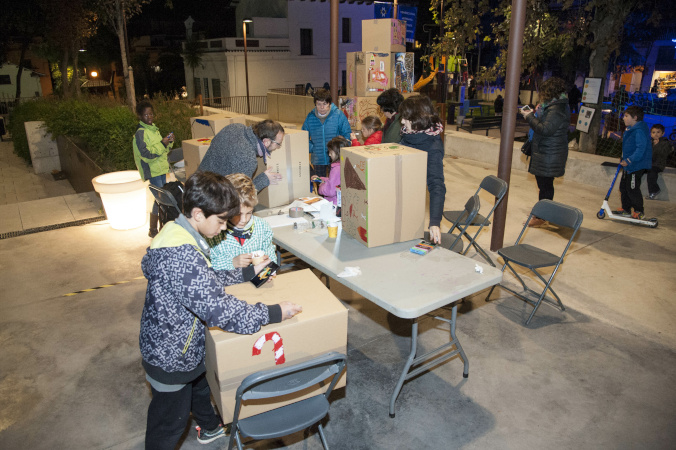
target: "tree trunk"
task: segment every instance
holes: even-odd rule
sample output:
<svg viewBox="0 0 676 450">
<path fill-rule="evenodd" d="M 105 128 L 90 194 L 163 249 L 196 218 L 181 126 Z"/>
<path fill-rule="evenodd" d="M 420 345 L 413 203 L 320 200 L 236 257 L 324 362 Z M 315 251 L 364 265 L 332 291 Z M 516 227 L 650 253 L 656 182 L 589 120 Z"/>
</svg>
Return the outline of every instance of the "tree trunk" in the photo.
<svg viewBox="0 0 676 450">
<path fill-rule="evenodd" d="M 29 42 L 27 38 L 24 38 L 22 43 L 20 56 L 18 66 L 16 80 L 16 90 L 15 101 L 18 106 L 18 102 L 19 103 L 21 95 L 21 79 L 25 57 L 26 52 L 28 48 Z"/>
<path fill-rule="evenodd" d="M 73 57 L 73 68 L 74 72 L 73 77 L 71 84 L 71 92 L 74 93 L 76 98 L 81 98 L 81 92 L 79 76 L 79 68 L 78 64 L 79 58 L 79 53 L 78 49 L 73 47 L 72 49 Z"/>
<path fill-rule="evenodd" d="M 62 94 L 64 98 L 70 97 L 70 93 L 68 77 L 68 69 L 69 51 L 66 49 L 64 49 L 62 55 L 60 66 L 62 86 Z"/>
<path fill-rule="evenodd" d="M 128 60 L 127 62 L 126 42 L 124 32 L 124 18 L 123 11 L 120 0 L 116 0 L 115 4 L 116 8 L 116 19 L 115 30 L 117 34 L 119 42 L 121 54 L 122 67 L 127 97 L 127 102 L 132 111 L 135 112 L 136 105 L 134 88 L 130 78 Z"/>
</svg>

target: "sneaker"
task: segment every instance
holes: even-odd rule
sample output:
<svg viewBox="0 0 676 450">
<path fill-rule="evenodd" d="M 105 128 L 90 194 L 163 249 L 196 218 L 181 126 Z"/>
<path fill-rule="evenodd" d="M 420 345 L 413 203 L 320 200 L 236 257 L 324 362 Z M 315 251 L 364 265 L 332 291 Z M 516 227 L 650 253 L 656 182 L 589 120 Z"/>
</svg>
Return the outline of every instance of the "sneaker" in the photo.
<svg viewBox="0 0 676 450">
<path fill-rule="evenodd" d="M 643 212 L 638 212 L 634 211 L 632 214 L 632 218 L 640 220 L 643 220 L 645 216 Z"/>
<path fill-rule="evenodd" d="M 658 191 L 654 193 L 650 193 L 646 198 L 651 200 L 655 200 L 660 193 L 662 191 Z"/>
<path fill-rule="evenodd" d="M 224 426 L 221 424 L 214 429 L 210 431 L 203 430 L 198 426 L 196 426 L 197 434 L 197 438 L 198 442 L 202 444 L 206 444 L 225 436 L 229 435 L 229 426 Z"/>
<path fill-rule="evenodd" d="M 158 233 L 159 231 L 156 229 L 150 229 L 148 235 L 150 238 L 154 238 Z"/>
<path fill-rule="evenodd" d="M 619 209 L 611 212 L 614 215 L 629 217 L 631 215 L 630 213 L 621 208 Z"/>
</svg>

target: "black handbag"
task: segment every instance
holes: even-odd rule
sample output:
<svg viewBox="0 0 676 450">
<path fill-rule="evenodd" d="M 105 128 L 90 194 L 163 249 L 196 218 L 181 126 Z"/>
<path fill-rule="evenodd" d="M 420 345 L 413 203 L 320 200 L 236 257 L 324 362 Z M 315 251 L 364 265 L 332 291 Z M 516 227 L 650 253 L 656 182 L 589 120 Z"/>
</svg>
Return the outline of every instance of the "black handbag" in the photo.
<svg viewBox="0 0 676 450">
<path fill-rule="evenodd" d="M 532 142 L 531 140 L 527 140 L 522 146 L 521 148 L 521 152 L 527 157 L 530 157 L 532 153 Z"/>
</svg>

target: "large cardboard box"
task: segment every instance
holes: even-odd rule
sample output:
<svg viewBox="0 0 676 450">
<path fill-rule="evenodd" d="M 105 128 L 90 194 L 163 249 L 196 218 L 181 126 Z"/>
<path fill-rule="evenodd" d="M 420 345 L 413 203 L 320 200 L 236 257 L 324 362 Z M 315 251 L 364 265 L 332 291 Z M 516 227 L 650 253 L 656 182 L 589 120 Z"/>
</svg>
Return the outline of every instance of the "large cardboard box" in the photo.
<svg viewBox="0 0 676 450">
<path fill-rule="evenodd" d="M 190 119 L 191 125 L 192 139 L 206 138 L 210 138 L 216 135 L 224 127 L 233 123 L 231 118 L 224 114 L 214 114 L 214 115 L 191 117 Z"/>
<path fill-rule="evenodd" d="M 361 120 L 368 116 L 378 116 L 383 124 L 387 121 L 385 116 L 380 110 L 377 103 L 377 97 L 358 97 L 341 96 L 339 99 L 339 107 L 343 112 L 345 114 L 352 129 L 359 130 L 361 129 Z"/>
<path fill-rule="evenodd" d="M 342 148 L 341 156 L 342 230 L 368 247 L 372 247 L 422 238 L 425 214 L 427 152 L 395 144 L 379 144 L 367 146 Z"/>
<path fill-rule="evenodd" d="M 207 377 L 214 399 L 224 421 L 229 422 L 233 417 L 236 391 L 243 379 L 254 372 L 302 362 L 332 351 L 346 354 L 348 311 L 310 270 L 306 269 L 281 275 L 257 289 L 249 282 L 226 288 L 226 292 L 250 303 L 276 304 L 286 300 L 302 305 L 303 311 L 292 319 L 263 327 L 254 335 L 241 335 L 222 331 L 219 327 L 208 330 L 206 337 L 206 361 Z M 299 401 L 325 391 L 327 385 L 317 387 L 294 395 L 289 395 L 282 401 L 273 403 L 269 400 L 244 401 L 240 416 L 244 418 Z M 346 383 L 345 372 L 336 387 L 343 387 Z"/>
<path fill-rule="evenodd" d="M 404 93 L 410 93 L 414 92 L 413 88 L 415 83 L 414 72 L 414 53 L 408 52 L 410 53 L 395 53 L 395 61 L 394 74 L 393 87 Z"/>
<path fill-rule="evenodd" d="M 182 144 L 185 166 L 185 171 L 186 179 L 196 172 L 210 145 L 211 141 L 211 137 L 207 138 L 203 138 L 188 140 L 184 140 Z"/>
<path fill-rule="evenodd" d="M 283 179 L 276 185 L 270 185 L 258 193 L 258 200 L 260 205 L 269 208 L 288 204 L 297 198 L 310 195 L 309 139 L 308 132 L 304 130 L 292 129 L 285 129 L 285 133 L 282 146 L 271 153 L 271 157 L 267 158 L 267 166 L 262 157 L 258 159 L 258 166 L 254 177 L 270 168 L 276 173 L 282 174 Z"/>
<path fill-rule="evenodd" d="M 363 96 L 365 93 L 366 74 L 365 57 L 365 52 L 346 52 L 346 96 Z"/>
<path fill-rule="evenodd" d="M 376 19 L 372 20 L 362 20 L 362 51 L 367 52 L 406 52 L 406 47 L 405 39 L 406 33 L 406 22 L 393 19 Z"/>
<path fill-rule="evenodd" d="M 365 64 L 365 68 L 364 73 L 366 78 L 364 91 L 362 95 L 367 96 L 372 96 L 376 97 L 386 90 L 394 87 L 394 82 L 395 74 L 394 70 L 395 54 L 391 53 L 364 52 Z"/>
</svg>

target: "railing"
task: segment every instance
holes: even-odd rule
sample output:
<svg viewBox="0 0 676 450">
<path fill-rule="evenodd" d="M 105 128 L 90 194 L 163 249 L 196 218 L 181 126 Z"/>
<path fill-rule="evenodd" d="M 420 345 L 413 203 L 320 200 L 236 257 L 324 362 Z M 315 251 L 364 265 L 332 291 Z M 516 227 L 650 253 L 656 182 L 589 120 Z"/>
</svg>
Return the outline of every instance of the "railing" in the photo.
<svg viewBox="0 0 676 450">
<path fill-rule="evenodd" d="M 223 97 L 202 98 L 200 94 L 194 101 L 194 105 L 207 106 L 231 112 L 235 112 L 241 114 L 267 114 L 267 96 L 249 96 L 249 112 L 247 109 L 247 96 Z"/>
<path fill-rule="evenodd" d="M 11 113 L 17 103 L 15 96 L 8 96 L 4 95 L 0 97 L 0 115 L 7 115 Z M 40 98 L 41 97 L 19 97 L 19 103 L 30 101 Z"/>
</svg>

